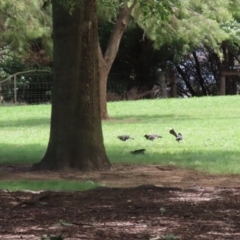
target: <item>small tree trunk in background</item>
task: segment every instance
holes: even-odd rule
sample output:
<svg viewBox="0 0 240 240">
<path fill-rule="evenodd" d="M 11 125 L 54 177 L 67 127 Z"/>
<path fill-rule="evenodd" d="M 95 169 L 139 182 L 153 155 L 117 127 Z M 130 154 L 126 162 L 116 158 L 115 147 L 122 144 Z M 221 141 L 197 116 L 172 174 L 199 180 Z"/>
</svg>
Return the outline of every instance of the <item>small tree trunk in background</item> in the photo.
<svg viewBox="0 0 240 240">
<path fill-rule="evenodd" d="M 140 41 L 139 40 L 144 35 L 144 31 L 141 30 L 139 35 L 138 43 L 136 43 L 139 49 L 138 54 L 139 54 L 135 65 L 136 78 L 135 79 L 138 89 L 143 89 L 141 88 L 152 86 L 154 82 L 151 82 L 151 78 L 152 60 L 154 51 L 153 42 L 149 39 L 146 37 Z"/>
<path fill-rule="evenodd" d="M 173 70 L 169 70 L 169 82 L 168 82 L 170 86 L 170 97 L 173 98 L 177 97 L 177 85 L 176 83 L 177 79 L 176 74 L 176 70 L 172 69 Z"/>
<path fill-rule="evenodd" d="M 4 102 L 4 98 L 2 92 L 2 84 L 0 82 L 0 103 Z"/>
<path fill-rule="evenodd" d="M 234 76 L 232 80 L 232 87 L 233 95 L 237 95 L 237 76 Z"/>
<path fill-rule="evenodd" d="M 58 169 L 73 168 L 83 170 L 105 170 L 111 167 L 106 154 L 103 142 L 103 137 L 101 125 L 101 116 L 99 99 L 100 97 L 99 74 L 98 55 L 98 48 L 97 13 L 96 15 L 97 5 L 96 0 L 83 0 L 79 2 L 80 6 L 75 8 L 71 14 L 61 5 L 61 1 L 54 0 L 52 4 L 53 10 L 53 43 L 54 47 L 53 56 L 53 90 L 50 137 L 46 153 L 41 162 L 33 166 L 34 169 Z"/>
<path fill-rule="evenodd" d="M 237 93 L 237 82 L 236 80 L 237 76 L 227 76 L 226 79 L 226 95 L 236 95 Z M 228 61 L 227 65 L 233 67 L 234 65 L 234 57 L 230 50 L 228 48 L 227 51 L 228 49 L 227 55 L 228 55 L 227 59 Z"/>
<path fill-rule="evenodd" d="M 165 73 L 163 71 L 159 71 L 157 74 L 158 81 L 160 85 L 161 89 L 161 96 L 162 98 L 166 98 L 168 97 L 167 90 L 167 86 L 165 77 Z"/>
</svg>

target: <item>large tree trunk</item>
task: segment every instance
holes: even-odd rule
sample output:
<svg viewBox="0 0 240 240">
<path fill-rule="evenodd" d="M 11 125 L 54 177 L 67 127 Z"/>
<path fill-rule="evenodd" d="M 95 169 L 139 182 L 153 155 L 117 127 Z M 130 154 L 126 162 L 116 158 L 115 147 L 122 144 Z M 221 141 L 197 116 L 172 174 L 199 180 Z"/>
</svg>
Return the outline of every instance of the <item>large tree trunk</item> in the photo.
<svg viewBox="0 0 240 240">
<path fill-rule="evenodd" d="M 99 100 L 99 79 L 98 52 L 97 48 L 98 38 L 96 10 L 96 0 L 82 0 L 80 6 L 75 8 L 71 14 L 61 5 L 61 1 L 54 0 L 53 3 L 53 40 L 54 49 L 53 60 L 53 91 L 51 121 L 50 138 L 46 153 L 41 162 L 32 167 L 36 169 L 55 169 L 74 168 L 82 170 L 96 170 L 109 169 L 111 166 L 107 158 L 103 142 L 103 137 L 101 125 L 100 105 Z"/>
</svg>

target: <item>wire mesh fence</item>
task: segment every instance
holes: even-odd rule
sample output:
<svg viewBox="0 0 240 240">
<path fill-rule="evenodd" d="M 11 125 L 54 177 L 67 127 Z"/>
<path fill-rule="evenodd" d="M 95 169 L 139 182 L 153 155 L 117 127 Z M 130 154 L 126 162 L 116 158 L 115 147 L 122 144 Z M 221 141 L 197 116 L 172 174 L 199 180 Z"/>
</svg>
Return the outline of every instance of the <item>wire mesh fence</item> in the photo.
<svg viewBox="0 0 240 240">
<path fill-rule="evenodd" d="M 27 75 L 15 77 L 8 81 L 0 84 L 0 102 L 3 104 L 34 104 L 47 103 L 51 102 L 52 84 L 52 74 L 37 74 L 33 75 Z"/>
<path fill-rule="evenodd" d="M 34 83 L 24 84 L 24 85 L 20 87 L 18 86 L 14 86 L 14 83 L 6 83 L 2 85 L 1 96 L 1 103 L 8 103 L 29 104 L 35 104 L 51 102 L 51 98 L 52 84 L 51 82 L 42 82 L 40 83 Z"/>
<path fill-rule="evenodd" d="M 15 77 L 10 80 L 6 82 L 0 83 L 0 104 L 38 104 L 51 103 L 52 91 L 52 74 L 44 74 L 29 74 Z M 153 81 L 143 85 L 137 83 L 135 79 L 130 76 L 125 74 L 121 74 L 111 73 L 108 78 L 107 91 L 107 101 L 135 100 L 143 98 L 159 98 L 163 97 L 163 87 L 154 83 Z M 166 84 L 164 93 L 171 97 L 173 88 L 171 86 L 172 83 Z"/>
</svg>

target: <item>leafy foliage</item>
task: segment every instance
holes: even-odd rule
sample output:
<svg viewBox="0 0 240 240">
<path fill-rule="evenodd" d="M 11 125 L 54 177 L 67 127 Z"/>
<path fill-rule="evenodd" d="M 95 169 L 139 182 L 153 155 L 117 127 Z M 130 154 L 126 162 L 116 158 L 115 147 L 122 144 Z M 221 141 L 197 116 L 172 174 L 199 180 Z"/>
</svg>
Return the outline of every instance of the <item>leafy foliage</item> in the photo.
<svg viewBox="0 0 240 240">
<path fill-rule="evenodd" d="M 234 20 L 230 22 L 224 22 L 220 24 L 220 28 L 228 34 L 228 38 L 227 39 L 229 43 L 234 44 L 240 45 L 240 22 L 236 21 L 238 20 Z"/>
<path fill-rule="evenodd" d="M 150 18 L 155 18 L 157 22 L 164 20 L 162 21 L 168 20 L 168 17 L 170 13 L 174 10 L 176 4 L 177 5 L 179 4 L 175 2 L 177 1 L 162 1 L 158 0 L 152 1 L 139 0 L 136 9 L 138 8 L 140 14 L 143 21 L 144 22 L 145 22 Z"/>
<path fill-rule="evenodd" d="M 0 2 L 0 19 L 1 27 L 3 30 L 3 35 L 1 41 L 1 45 L 8 45 L 14 52 L 22 54 L 27 52 L 32 40 L 42 38 L 45 45 L 46 49 L 52 49 L 51 32 L 51 10 L 50 6 L 43 8 L 43 1 L 39 0 L 35 1 L 27 0 L 23 1 L 11 0 L 4 0 Z"/>
<path fill-rule="evenodd" d="M 117 63 L 113 65 L 114 71 L 124 72 L 130 80 L 134 71 L 134 65 L 139 55 L 135 54 L 140 50 L 138 42 L 143 42 L 146 38 L 151 39 L 154 43 L 155 50 L 154 55 L 154 62 L 151 71 L 158 66 L 165 68 L 184 62 L 185 57 L 188 58 L 192 52 L 205 47 L 216 53 L 223 59 L 221 47 L 224 42 L 237 56 L 240 42 L 240 0 L 201 0 L 203 1 L 189 0 L 172 1 L 164 0 L 98 0 L 99 33 L 102 50 L 106 49 L 114 26 L 119 13 L 119 8 L 125 8 L 127 12 L 130 6 L 136 1 L 136 4 L 132 12 L 131 22 L 129 24 L 120 46 L 120 52 L 117 58 Z M 38 0 L 34 1 L 30 0 L 23 1 L 11 0 L 2 0 L 0 3 L 0 27 L 3 33 L 0 37 L 0 47 L 4 45 L 4 51 L 11 55 L 11 58 L 18 56 L 26 56 L 29 52 L 29 48 L 39 42 L 50 55 L 52 51 L 52 43 L 51 34 L 52 30 L 51 9 L 51 0 Z M 61 0 L 62 5 L 71 12 L 80 2 L 80 0 Z M 136 36 L 128 33 L 135 32 L 136 24 L 140 26 L 144 33 Z M 1 71 L 1 76 L 6 76 Z M 214 87 L 214 95 L 217 91 Z M 194 79 L 194 84 L 198 85 Z"/>
<path fill-rule="evenodd" d="M 193 0 L 187 1 L 183 0 L 176 4 L 169 4 L 167 8 L 170 14 L 166 22 L 166 18 L 161 19 L 156 15 L 151 12 L 151 18 L 144 18 L 139 14 L 140 8 L 134 10 L 133 14 L 134 18 L 145 31 L 147 35 L 155 42 L 155 47 L 158 48 L 166 44 L 171 45 L 177 44 L 181 54 L 186 54 L 203 44 L 212 48 L 217 52 L 219 52 L 220 43 L 231 38 L 236 38 L 238 29 L 234 28 L 231 28 L 231 36 L 229 36 L 229 31 L 226 31 L 226 25 L 231 26 L 234 19 L 234 13 L 232 10 L 232 1 L 219 0 L 213 0 L 210 4 L 208 0 L 198 1 Z M 165 1 L 161 1 L 164 6 Z"/>
<path fill-rule="evenodd" d="M 120 3 L 119 5 L 119 0 L 98 0 L 98 7 L 97 11 L 99 20 L 100 23 L 113 22 L 117 17 L 119 7 L 123 4 Z"/>
</svg>

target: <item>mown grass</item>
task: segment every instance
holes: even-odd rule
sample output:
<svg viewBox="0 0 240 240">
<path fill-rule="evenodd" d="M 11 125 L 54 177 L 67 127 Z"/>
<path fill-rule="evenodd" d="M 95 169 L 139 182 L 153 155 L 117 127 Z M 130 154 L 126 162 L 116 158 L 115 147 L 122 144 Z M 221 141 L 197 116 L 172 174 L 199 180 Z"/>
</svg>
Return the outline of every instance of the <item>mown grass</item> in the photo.
<svg viewBox="0 0 240 240">
<path fill-rule="evenodd" d="M 42 190 L 63 191 L 81 191 L 90 189 L 99 186 L 98 184 L 89 181 L 87 182 L 72 181 L 56 180 L 44 180 L 32 181 L 22 180 L 20 181 L 0 181 L 0 189 L 4 189 L 2 190 L 8 189 L 9 191 L 28 190 L 35 191 Z"/>
<path fill-rule="evenodd" d="M 239 147 L 240 139 L 240 111 L 239 104 L 240 100 L 239 96 L 227 96 L 223 97 L 208 97 L 184 99 L 164 99 L 116 102 L 108 104 L 109 113 L 112 120 L 103 121 L 104 142 L 109 158 L 112 163 L 127 163 L 172 165 L 187 168 L 192 168 L 212 173 L 229 174 L 240 174 L 240 151 Z M 48 142 L 50 118 L 50 105 L 42 105 L 38 106 L 9 106 L 0 107 L 0 163 L 34 163 L 39 161 L 44 154 Z M 170 127 L 183 134 L 185 140 L 180 143 L 176 142 L 173 136 L 168 133 Z M 146 140 L 143 135 L 149 133 L 159 133 L 163 138 L 151 142 Z M 118 141 L 117 136 L 122 134 L 129 134 L 136 139 L 124 142 Z M 132 155 L 130 151 L 140 148 L 146 148 L 146 154 L 142 155 Z"/>
<path fill-rule="evenodd" d="M 173 165 L 207 171 L 211 173 L 225 173 L 236 174 L 240 173 L 240 151 L 239 147 L 240 139 L 240 119 L 239 96 L 234 96 L 230 97 L 211 97 L 183 99 L 149 100 L 130 102 L 120 102 L 109 104 L 109 111 L 114 120 L 103 123 L 105 143 L 110 159 L 115 162 L 132 162 L 148 164 L 154 163 L 168 165 Z M 184 142 L 177 143 L 172 135 L 168 132 L 171 127 L 184 135 Z M 158 139 L 153 142 L 148 141 L 142 136 L 147 133 L 158 133 L 164 137 L 162 139 Z M 136 139 L 126 142 L 121 142 L 114 136 L 127 133 Z M 146 148 L 146 155 L 133 156 L 128 152 L 139 148 Z"/>
</svg>

